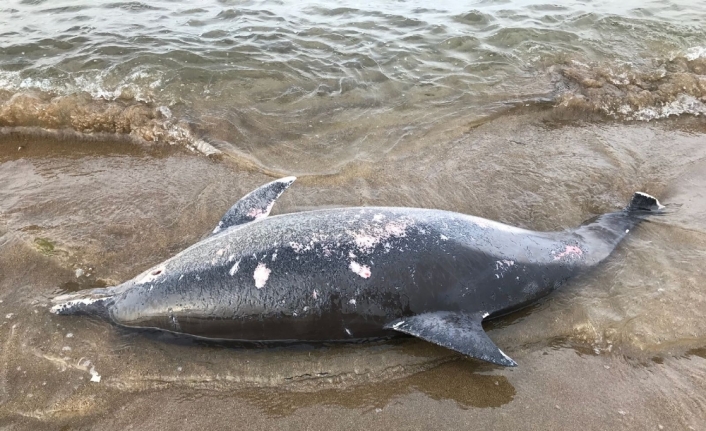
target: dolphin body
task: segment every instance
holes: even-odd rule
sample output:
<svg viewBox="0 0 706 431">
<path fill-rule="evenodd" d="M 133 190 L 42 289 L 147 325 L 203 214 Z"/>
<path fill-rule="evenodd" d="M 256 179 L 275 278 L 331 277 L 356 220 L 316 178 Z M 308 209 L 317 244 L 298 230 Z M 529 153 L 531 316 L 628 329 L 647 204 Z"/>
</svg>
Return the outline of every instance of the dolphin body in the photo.
<svg viewBox="0 0 706 431">
<path fill-rule="evenodd" d="M 485 333 L 480 322 L 526 306 L 554 290 L 570 278 L 606 259 L 628 232 L 646 216 L 664 208 L 654 197 L 637 191 L 625 210 L 601 215 L 575 229 L 563 232 L 535 232 L 472 216 L 440 210 L 388 207 L 368 207 L 328 209 L 267 217 L 275 201 L 296 179 L 290 176 L 264 185 L 242 198 L 226 214 L 210 236 L 130 280 L 113 287 L 95 289 L 54 297 L 53 314 L 96 314 L 124 327 L 152 328 L 206 338 L 248 341 L 325 341 L 370 339 L 405 333 L 482 360 L 505 366 L 517 364 L 500 350 Z"/>
</svg>

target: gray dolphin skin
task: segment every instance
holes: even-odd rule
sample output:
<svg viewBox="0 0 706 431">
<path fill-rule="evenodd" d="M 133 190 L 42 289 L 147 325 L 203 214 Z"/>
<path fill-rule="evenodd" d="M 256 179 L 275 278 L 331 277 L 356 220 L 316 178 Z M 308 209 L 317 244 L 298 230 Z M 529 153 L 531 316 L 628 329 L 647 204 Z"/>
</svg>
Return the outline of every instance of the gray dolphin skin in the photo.
<svg viewBox="0 0 706 431">
<path fill-rule="evenodd" d="M 265 184 L 236 203 L 225 215 L 212 235 L 119 286 L 89 290 L 55 297 L 50 311 L 56 314 L 88 314 L 100 316 L 124 327 L 152 328 L 211 339 L 250 341 L 323 341 L 376 339 L 403 332 L 478 359 L 507 367 L 517 364 L 500 350 L 485 333 L 480 322 L 519 309 L 550 293 L 570 278 L 604 261 L 621 241 L 645 216 L 660 212 L 663 207 L 654 197 L 637 192 L 625 210 L 601 215 L 575 229 L 563 232 L 535 232 L 472 216 L 440 210 L 388 207 L 363 207 L 320 210 L 267 217 L 276 199 L 295 181 L 293 176 Z"/>
</svg>

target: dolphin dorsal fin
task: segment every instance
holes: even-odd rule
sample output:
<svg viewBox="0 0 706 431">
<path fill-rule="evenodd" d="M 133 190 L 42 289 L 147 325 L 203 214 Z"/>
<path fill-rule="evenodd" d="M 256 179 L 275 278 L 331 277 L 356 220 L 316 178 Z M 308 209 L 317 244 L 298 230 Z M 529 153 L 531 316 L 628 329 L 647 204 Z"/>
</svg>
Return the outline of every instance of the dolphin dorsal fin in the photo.
<svg viewBox="0 0 706 431">
<path fill-rule="evenodd" d="M 222 218 L 211 234 L 215 234 L 225 229 L 235 226 L 245 224 L 268 216 L 276 200 L 297 178 L 292 176 L 279 179 L 259 187 L 242 198 L 229 209 Z"/>
<path fill-rule="evenodd" d="M 483 317 L 482 313 L 469 314 L 458 312 L 439 311 L 421 314 L 396 320 L 386 325 L 384 329 L 390 329 L 420 338 L 433 343 L 450 349 L 471 357 L 500 365 L 513 367 L 517 365 L 513 360 L 506 355 L 492 342 L 483 329 L 481 324 Z"/>
</svg>

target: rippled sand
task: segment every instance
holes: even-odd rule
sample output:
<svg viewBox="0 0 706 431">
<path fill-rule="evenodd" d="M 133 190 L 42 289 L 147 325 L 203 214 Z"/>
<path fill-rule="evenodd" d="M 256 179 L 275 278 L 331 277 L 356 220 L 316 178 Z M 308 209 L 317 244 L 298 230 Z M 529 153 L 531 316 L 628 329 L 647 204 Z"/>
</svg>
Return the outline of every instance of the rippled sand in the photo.
<svg viewBox="0 0 706 431">
<path fill-rule="evenodd" d="M 255 429 L 364 429 L 387 427 L 399 429 L 661 429 L 702 429 L 706 410 L 706 338 L 704 272 L 706 153 L 703 122 L 699 117 L 645 124 L 574 122 L 557 110 L 528 107 L 484 121 L 451 120 L 352 157 L 341 157 L 321 173 L 321 161 L 310 157 L 317 144 L 298 141 L 276 162 L 277 148 L 255 148 L 246 153 L 230 152 L 211 157 L 176 146 L 130 142 L 5 134 L 0 141 L 0 408 L 0 424 L 21 429 L 91 428 L 110 429 L 162 429 L 165 424 L 200 429 L 220 429 L 243 425 Z M 395 205 L 450 209 L 537 230 L 569 229 L 594 215 L 621 208 L 635 189 L 653 193 L 669 206 L 666 216 L 642 224 L 600 269 L 573 282 L 535 306 L 487 325 L 492 339 L 520 364 L 516 369 L 504 369 L 462 358 L 451 352 L 414 339 L 356 345 L 312 345 L 266 348 L 203 344 L 160 333 L 127 331 L 90 318 L 55 316 L 47 312 L 48 299 L 59 292 L 112 284 L 129 278 L 205 236 L 233 201 L 276 175 L 301 174 L 299 181 L 278 200 L 274 213 L 344 205 Z"/>
</svg>

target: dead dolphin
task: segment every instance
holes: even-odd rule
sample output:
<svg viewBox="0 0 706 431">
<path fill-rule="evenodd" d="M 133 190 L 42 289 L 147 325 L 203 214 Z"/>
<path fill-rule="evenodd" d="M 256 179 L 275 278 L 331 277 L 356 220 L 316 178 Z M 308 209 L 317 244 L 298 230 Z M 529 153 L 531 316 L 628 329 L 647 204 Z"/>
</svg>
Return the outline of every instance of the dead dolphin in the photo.
<svg viewBox="0 0 706 431">
<path fill-rule="evenodd" d="M 521 308 L 550 293 L 571 277 L 607 258 L 617 245 L 644 217 L 663 208 L 655 198 L 638 191 L 624 210 L 602 215 L 575 229 L 563 232 L 535 232 L 472 216 L 440 210 L 386 207 L 327 209 L 267 217 L 274 202 L 296 178 L 288 177 L 266 184 L 237 202 L 226 214 L 212 235 L 121 285 L 57 296 L 51 311 L 57 314 L 96 314 L 125 327 L 153 328 L 207 338 L 249 341 L 321 341 L 370 339 L 404 332 L 481 360 L 505 366 L 517 365 L 490 340 L 481 325 L 481 321 Z"/>
</svg>

